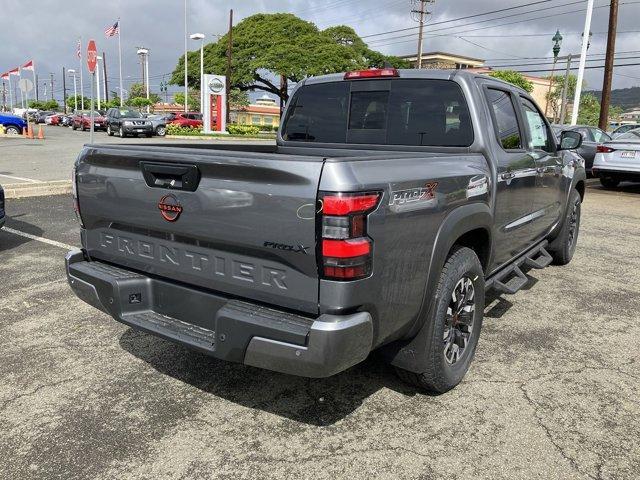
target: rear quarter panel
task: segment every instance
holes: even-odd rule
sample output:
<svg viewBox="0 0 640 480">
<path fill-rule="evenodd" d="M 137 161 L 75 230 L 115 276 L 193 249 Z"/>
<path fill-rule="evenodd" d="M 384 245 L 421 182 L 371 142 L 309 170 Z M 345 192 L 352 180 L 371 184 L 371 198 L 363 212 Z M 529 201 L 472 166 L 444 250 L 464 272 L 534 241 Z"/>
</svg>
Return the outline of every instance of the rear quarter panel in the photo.
<svg viewBox="0 0 640 480">
<path fill-rule="evenodd" d="M 320 191 L 350 191 L 375 190 L 383 193 L 378 207 L 368 218 L 368 235 L 373 239 L 373 273 L 371 277 L 358 281 L 346 283 L 326 280 L 320 282 L 319 304 L 321 313 L 339 313 L 361 308 L 371 313 L 374 320 L 374 343 L 379 345 L 402 337 L 416 321 L 421 310 L 434 249 L 439 230 L 446 217 L 456 208 L 473 203 L 484 204 L 489 211 L 491 192 L 490 167 L 482 154 L 453 154 L 438 156 L 431 154 L 394 154 L 390 153 L 389 157 L 355 161 L 347 159 L 329 159 L 325 164 L 320 186 Z"/>
</svg>

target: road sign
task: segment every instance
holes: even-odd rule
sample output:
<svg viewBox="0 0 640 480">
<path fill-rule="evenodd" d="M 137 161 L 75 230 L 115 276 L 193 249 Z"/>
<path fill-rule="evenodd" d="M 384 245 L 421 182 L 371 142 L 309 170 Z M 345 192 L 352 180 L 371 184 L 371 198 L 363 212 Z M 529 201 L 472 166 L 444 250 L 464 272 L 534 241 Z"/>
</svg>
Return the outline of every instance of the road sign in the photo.
<svg viewBox="0 0 640 480">
<path fill-rule="evenodd" d="M 87 48 L 87 66 L 90 73 L 95 73 L 97 62 L 97 48 L 94 40 L 89 40 Z"/>
<path fill-rule="evenodd" d="M 20 89 L 23 93 L 29 93 L 33 90 L 34 86 L 33 82 L 29 79 L 24 78 L 19 80 L 18 85 Z"/>
</svg>

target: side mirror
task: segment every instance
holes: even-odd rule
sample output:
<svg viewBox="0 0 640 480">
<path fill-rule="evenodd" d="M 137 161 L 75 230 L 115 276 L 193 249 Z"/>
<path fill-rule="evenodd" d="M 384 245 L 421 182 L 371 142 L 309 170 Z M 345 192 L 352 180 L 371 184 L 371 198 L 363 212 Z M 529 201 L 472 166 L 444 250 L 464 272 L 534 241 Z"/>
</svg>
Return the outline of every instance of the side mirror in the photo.
<svg viewBox="0 0 640 480">
<path fill-rule="evenodd" d="M 580 148 L 583 142 L 583 137 L 581 133 L 574 131 L 569 130 L 561 132 L 560 143 L 560 150 L 574 150 Z"/>
</svg>

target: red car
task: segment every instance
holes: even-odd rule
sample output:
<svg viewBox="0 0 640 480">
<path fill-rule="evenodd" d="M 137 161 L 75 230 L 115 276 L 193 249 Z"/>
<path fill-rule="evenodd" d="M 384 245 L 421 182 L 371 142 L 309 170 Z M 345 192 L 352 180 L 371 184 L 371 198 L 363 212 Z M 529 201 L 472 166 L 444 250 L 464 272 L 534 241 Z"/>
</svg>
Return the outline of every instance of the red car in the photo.
<svg viewBox="0 0 640 480">
<path fill-rule="evenodd" d="M 82 111 L 77 113 L 73 116 L 73 120 L 71 126 L 73 130 L 79 129 L 84 131 L 90 129 L 91 123 L 90 111 Z M 94 131 L 102 130 L 106 131 L 106 118 L 95 111 L 94 118 Z"/>
<path fill-rule="evenodd" d="M 202 128 L 203 124 L 203 117 L 201 113 L 191 112 L 185 113 L 178 113 L 174 119 L 169 123 L 179 125 L 183 127 L 187 127 Z"/>
</svg>

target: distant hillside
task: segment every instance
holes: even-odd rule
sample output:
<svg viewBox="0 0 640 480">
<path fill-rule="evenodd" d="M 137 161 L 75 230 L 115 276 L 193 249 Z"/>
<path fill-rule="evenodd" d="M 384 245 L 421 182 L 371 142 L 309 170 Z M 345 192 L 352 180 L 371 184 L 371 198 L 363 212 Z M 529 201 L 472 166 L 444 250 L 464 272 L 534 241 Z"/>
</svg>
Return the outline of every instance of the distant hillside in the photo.
<svg viewBox="0 0 640 480">
<path fill-rule="evenodd" d="M 640 107 L 640 87 L 632 87 L 630 88 L 612 90 L 611 95 L 611 105 L 622 107 L 625 111 L 633 108 Z M 590 91 L 585 93 L 590 93 L 594 95 L 599 99 L 601 98 L 602 91 Z"/>
</svg>

